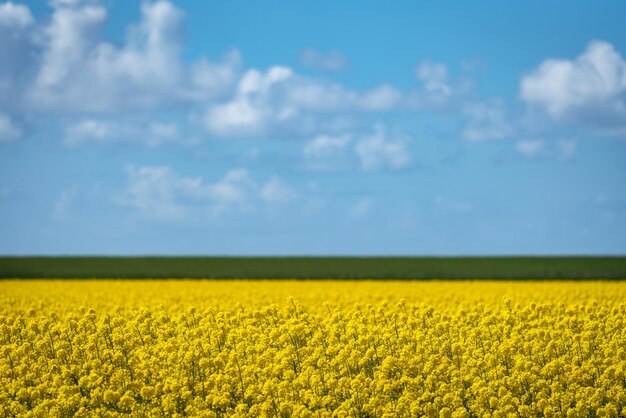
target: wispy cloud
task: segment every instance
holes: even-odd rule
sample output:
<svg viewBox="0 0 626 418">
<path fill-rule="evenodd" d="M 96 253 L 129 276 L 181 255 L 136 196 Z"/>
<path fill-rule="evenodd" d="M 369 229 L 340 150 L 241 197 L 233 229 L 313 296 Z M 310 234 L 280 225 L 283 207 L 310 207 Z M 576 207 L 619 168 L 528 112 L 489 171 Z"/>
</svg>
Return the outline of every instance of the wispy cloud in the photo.
<svg viewBox="0 0 626 418">
<path fill-rule="evenodd" d="M 521 155 L 530 158 L 540 157 L 547 158 L 552 160 L 565 162 L 573 159 L 576 153 L 578 142 L 574 139 L 561 139 L 549 141 L 545 139 L 534 138 L 532 139 L 524 139 L 515 143 L 515 150 Z"/>
<path fill-rule="evenodd" d="M 453 93 L 452 88 L 449 84 L 448 75 L 448 69 L 445 64 L 428 61 L 424 61 L 418 65 L 415 71 L 416 76 L 424 85 L 425 90 L 430 96 L 432 101 L 439 102 L 445 102 Z"/>
<path fill-rule="evenodd" d="M 304 145 L 303 152 L 308 168 L 322 170 L 330 170 L 349 167 L 355 160 L 357 166 L 364 170 L 395 170 L 402 169 L 408 166 L 412 159 L 409 147 L 410 139 L 403 135 L 393 135 L 383 125 L 377 125 L 372 131 L 355 134 L 323 135 L 316 136 Z"/>
<path fill-rule="evenodd" d="M 336 154 L 345 150 L 351 140 L 351 135 L 347 134 L 333 136 L 331 135 L 320 135 L 314 138 L 305 145 L 304 150 L 304 154 L 306 158 L 313 160 L 331 158 Z"/>
<path fill-rule="evenodd" d="M 517 142 L 516 147 L 517 152 L 525 156 L 529 157 L 533 157 L 539 155 L 545 147 L 545 141 L 541 139 L 528 139 Z"/>
<path fill-rule="evenodd" d="M 513 131 L 506 114 L 503 101 L 499 99 L 495 99 L 485 102 L 477 102 L 467 103 L 464 107 L 463 112 L 467 119 L 466 125 L 460 135 L 465 139 L 472 141 L 482 141 L 503 139 L 511 135 Z"/>
<path fill-rule="evenodd" d="M 95 118 L 81 119 L 66 126 L 64 138 L 64 144 L 68 147 L 72 148 L 89 145 L 97 144 L 126 143 L 153 146 L 172 144 L 192 143 L 194 139 L 184 137 L 176 122 L 168 121 L 138 119 L 106 118 Z"/>
<path fill-rule="evenodd" d="M 134 209 L 146 218 L 161 221 L 177 221 L 185 219 L 201 220 L 210 220 L 231 211 L 252 210 L 262 202 L 269 204 L 284 203 L 296 197 L 296 193 L 278 176 L 273 176 L 265 182 L 260 184 L 254 181 L 246 169 L 238 168 L 229 170 L 218 180 L 211 182 L 202 177 L 181 176 L 169 166 L 129 166 L 127 170 L 128 182 L 126 189 L 117 200 L 120 205 Z"/>
<path fill-rule="evenodd" d="M 411 156 L 408 147 L 408 139 L 401 136 L 390 136 L 383 127 L 377 127 L 374 133 L 364 137 L 358 142 L 355 148 L 356 153 L 359 158 L 362 168 L 366 170 L 394 169 L 402 169 L 409 165 L 411 161 Z"/>
</svg>

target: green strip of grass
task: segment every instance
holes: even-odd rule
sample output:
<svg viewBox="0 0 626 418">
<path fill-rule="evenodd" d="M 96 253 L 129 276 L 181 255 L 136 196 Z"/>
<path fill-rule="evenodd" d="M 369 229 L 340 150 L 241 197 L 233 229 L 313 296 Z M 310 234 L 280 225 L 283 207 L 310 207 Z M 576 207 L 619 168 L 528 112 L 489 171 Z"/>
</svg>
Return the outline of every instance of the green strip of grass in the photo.
<svg viewBox="0 0 626 418">
<path fill-rule="evenodd" d="M 258 278 L 335 279 L 626 279 L 626 257 L 616 257 L 0 257 L 0 278 L 226 278 Z"/>
</svg>

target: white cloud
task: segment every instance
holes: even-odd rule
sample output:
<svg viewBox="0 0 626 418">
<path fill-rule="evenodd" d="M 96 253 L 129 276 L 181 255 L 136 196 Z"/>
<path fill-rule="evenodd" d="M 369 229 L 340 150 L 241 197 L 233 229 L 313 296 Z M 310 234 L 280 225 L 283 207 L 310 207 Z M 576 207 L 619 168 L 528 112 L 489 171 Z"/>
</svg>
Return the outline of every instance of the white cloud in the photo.
<svg viewBox="0 0 626 418">
<path fill-rule="evenodd" d="M 561 139 L 554 141 L 547 141 L 543 139 L 526 139 L 516 143 L 515 148 L 518 153 L 526 157 L 535 157 L 540 156 L 563 161 L 569 161 L 575 156 L 577 149 L 577 141 L 574 139 Z"/>
<path fill-rule="evenodd" d="M 192 124 L 199 122 L 210 133 L 222 137 L 295 136 L 308 136 L 323 132 L 341 132 L 360 124 L 361 113 L 391 110 L 406 105 L 406 96 L 391 85 L 384 84 L 365 91 L 357 91 L 327 80 L 304 77 L 285 66 L 273 66 L 265 71 L 244 68 L 240 52 L 230 51 L 217 63 L 203 57 L 190 62 L 182 59 L 183 44 L 182 23 L 185 14 L 168 0 L 142 2 L 139 22 L 129 27 L 125 40 L 115 43 L 103 39 L 102 34 L 108 15 L 105 5 L 96 0 L 51 0 L 52 13 L 47 19 L 35 23 L 27 7 L 10 3 L 2 3 L 1 17 L 12 25 L 35 27 L 7 37 L 0 30 L 0 55 L 10 59 L 0 61 L 0 108 L 7 112 L 53 113 L 62 117 L 69 115 L 70 124 L 66 131 L 66 144 L 73 145 L 108 141 L 138 134 L 142 138 L 130 141 L 149 145 L 159 144 L 177 136 L 164 131 L 144 113 L 164 108 L 191 112 L 188 121 Z M 340 59 L 336 53 L 316 54 L 310 51 L 303 56 L 320 58 L 318 64 L 338 69 Z M 148 128 L 147 135 L 127 126 L 129 111 Z M 89 119 L 91 125 L 75 126 Z M 104 117 L 109 121 L 97 120 Z"/>
<path fill-rule="evenodd" d="M 117 127 L 112 123 L 91 119 L 87 119 L 71 125 L 66 129 L 65 142 L 66 145 L 72 147 L 85 143 L 92 142 L 108 142 L 115 138 L 117 134 Z"/>
<path fill-rule="evenodd" d="M 426 60 L 419 63 L 415 69 L 415 76 L 421 84 L 421 88 L 410 93 L 405 100 L 413 108 L 417 110 L 429 110 L 442 111 L 448 113 L 457 113 L 461 111 L 466 99 L 473 87 L 473 81 L 466 75 L 459 77 L 452 78 L 449 74 L 449 67 L 445 64 Z"/>
<path fill-rule="evenodd" d="M 300 54 L 300 63 L 301 65 L 329 71 L 342 71 L 347 65 L 347 60 L 342 54 L 337 51 L 330 51 L 327 53 L 323 53 L 313 49 L 304 49 Z"/>
<path fill-rule="evenodd" d="M 199 128 L 217 137 L 317 137 L 321 133 L 337 138 L 348 132 L 353 132 L 348 148 L 352 163 L 358 160 L 363 168 L 398 168 L 407 165 L 406 141 L 373 135 L 367 138 L 356 134 L 366 126 L 369 112 L 380 112 L 409 107 L 415 97 L 422 109 L 442 109 L 442 104 L 458 113 L 463 88 L 450 79 L 446 65 L 428 61 L 422 62 L 416 69 L 416 77 L 423 83 L 423 89 L 414 97 L 385 83 L 366 90 L 357 90 L 329 80 L 303 76 L 288 67 L 277 65 L 263 71 L 245 67 L 238 51 L 230 51 L 215 63 L 203 57 L 190 61 L 182 58 L 184 12 L 167 0 L 142 1 L 139 21 L 127 29 L 127 38 L 116 43 L 106 41 L 101 37 L 108 14 L 103 2 L 95 0 L 51 0 L 52 14 L 40 22 L 34 22 L 27 7 L 4 2 L 0 13 L 20 22 L 18 26 L 35 26 L 22 32 L 36 34 L 3 40 L 0 32 L 0 56 L 6 54 L 10 59 L 0 62 L 0 108 L 7 112 L 52 113 L 68 124 L 64 141 L 69 146 L 120 141 L 148 145 L 181 142 L 193 128 Z M 471 119 L 463 134 L 465 138 L 474 140 L 500 138 L 510 132 L 501 103 L 469 104 L 464 113 Z M 336 71 L 341 67 L 341 53 L 309 50 L 302 53 L 303 62 Z M 154 109 L 188 113 L 189 127 L 178 117 L 177 123 L 156 120 Z M 305 151 L 309 160 L 314 161 L 315 147 L 313 141 Z M 327 143 L 327 153 L 341 154 L 345 149 L 333 150 Z"/>
<path fill-rule="evenodd" d="M 66 7 L 57 3 L 49 23 L 44 26 L 41 39 L 42 57 L 37 74 L 28 95 L 30 105 L 41 110 L 51 109 L 78 112 L 117 111 L 124 108 L 147 109 L 179 103 L 190 103 L 224 96 L 233 86 L 238 76 L 241 58 L 236 50 L 225 55 L 221 63 L 213 63 L 204 58 L 187 64 L 181 60 L 182 44 L 181 27 L 184 13 L 168 1 L 160 0 L 141 4 L 141 22 L 129 28 L 127 40 L 119 46 L 99 39 L 101 29 L 107 17 L 107 9 L 96 3 L 75 2 L 74 7 Z"/>
<path fill-rule="evenodd" d="M 324 112 L 341 111 L 345 111 L 357 104 L 358 100 L 358 94 L 345 88 L 341 85 L 308 79 L 301 79 L 297 82 L 292 84 L 285 92 L 285 101 L 295 106 L 311 111 Z"/>
<path fill-rule="evenodd" d="M 434 100 L 439 101 L 444 101 L 452 95 L 452 89 L 448 83 L 448 70 L 446 65 L 439 63 L 434 63 L 430 61 L 424 61 L 418 65 L 415 72 L 417 78 L 424 83 L 424 87 Z"/>
<path fill-rule="evenodd" d="M 248 193 L 247 189 L 253 186 L 248 174 L 247 170 L 238 168 L 228 171 L 224 177 L 216 183 L 207 185 L 203 188 L 198 188 L 199 196 L 204 196 L 209 197 L 222 206 L 244 202 L 247 198 Z"/>
<path fill-rule="evenodd" d="M 464 128 L 461 133 L 462 138 L 472 141 L 476 141 L 495 140 L 502 139 L 512 134 L 513 130 L 507 118 L 503 102 L 498 99 L 494 99 L 488 102 L 481 102 L 469 103 L 465 105 L 463 112 L 468 119 L 467 124 Z"/>
<path fill-rule="evenodd" d="M 320 170 L 329 170 L 352 166 L 356 163 L 363 170 L 402 169 L 409 165 L 411 157 L 408 147 L 408 138 L 401 135 L 391 136 L 382 125 L 378 125 L 370 133 L 352 134 L 339 134 L 335 135 L 325 134 L 316 136 L 306 143 L 303 148 L 303 156 L 309 169 Z"/>
<path fill-rule="evenodd" d="M 388 85 L 384 85 L 364 93 L 361 97 L 359 107 L 365 110 L 373 110 L 371 111 L 392 109 L 400 104 L 402 100 L 402 93 L 393 87 Z"/>
<path fill-rule="evenodd" d="M 315 137 L 305 144 L 303 150 L 303 155 L 306 161 L 308 168 L 324 170 L 339 168 L 343 165 L 347 165 L 347 152 L 348 146 L 352 140 L 352 136 L 348 134 L 335 135 L 323 134 Z"/>
<path fill-rule="evenodd" d="M 523 100 L 544 110 L 554 120 L 573 123 L 601 133 L 622 135 L 626 134 L 626 62 L 610 43 L 595 40 L 589 44 L 583 53 L 573 60 L 548 58 L 521 80 L 520 95 Z"/>
<path fill-rule="evenodd" d="M 532 157 L 537 155 L 544 149 L 545 145 L 545 141 L 540 139 L 531 139 L 519 141 L 516 145 L 516 150 L 521 154 L 528 157 Z"/>
<path fill-rule="evenodd" d="M 10 1 L 5 3 L 0 4 L 0 27 L 4 26 L 4 27 L 12 29 L 23 29 L 33 24 L 34 20 L 29 8 L 21 4 L 16 4 Z"/>
<path fill-rule="evenodd" d="M 195 219 L 211 219 L 233 210 L 244 210 L 260 202 L 276 203 L 289 201 L 296 196 L 295 192 L 278 177 L 272 177 L 261 186 L 252 180 L 247 170 L 239 168 L 230 170 L 220 179 L 212 183 L 200 177 L 187 177 L 178 175 L 169 166 L 143 167 L 131 167 L 127 168 L 129 185 L 118 201 L 121 205 L 135 209 L 146 217 L 161 220 L 179 220 L 188 217 Z"/>
<path fill-rule="evenodd" d="M 9 142 L 14 141 L 18 139 L 22 136 L 22 132 L 12 121 L 9 116 L 4 114 L 0 112 L 0 143 L 5 142 Z"/>
<path fill-rule="evenodd" d="M 95 47 L 97 31 L 106 18 L 106 10 L 100 6 L 88 6 L 80 9 L 71 9 L 59 8 L 54 11 L 50 23 L 45 29 L 45 50 L 36 84 L 38 89 L 52 89 L 56 87 L 60 89 L 68 85 L 67 80 L 74 82 L 76 76 L 80 75 L 80 71 L 87 69 L 83 64 L 90 49 Z"/>
<path fill-rule="evenodd" d="M 277 66 L 269 69 L 265 74 L 253 69 L 247 71 L 239 81 L 236 96 L 229 102 L 212 106 L 208 109 L 204 119 L 205 126 L 212 133 L 223 136 L 254 136 L 264 133 L 271 122 L 284 121 L 295 115 L 287 106 L 272 106 L 270 94 L 272 87 L 292 77 L 292 72 L 290 68 Z"/>
<path fill-rule="evenodd" d="M 351 135 L 346 134 L 337 136 L 327 135 L 320 135 L 314 138 L 305 145 L 304 150 L 304 154 L 306 158 L 311 159 L 327 158 L 332 156 L 339 152 L 343 151 L 347 146 L 351 139 Z"/>
<path fill-rule="evenodd" d="M 204 124 L 208 131 L 216 135 L 227 137 L 252 137 L 273 134 L 307 135 L 342 125 L 342 117 L 356 112 L 388 110 L 400 105 L 402 100 L 402 94 L 393 87 L 386 85 L 361 93 L 347 89 L 341 85 L 299 76 L 287 67 L 275 66 L 263 73 L 255 69 L 247 70 L 239 81 L 234 97 L 230 100 L 209 106 L 204 116 Z"/>
<path fill-rule="evenodd" d="M 130 183 L 120 202 L 124 205 L 134 208 L 144 215 L 148 217 L 159 219 L 168 219 L 179 218 L 184 215 L 184 207 L 177 200 L 176 194 L 181 192 L 185 194 L 184 180 L 178 179 L 169 167 L 162 166 L 160 167 L 131 167 L 127 170 Z"/>
<path fill-rule="evenodd" d="M 239 51 L 233 50 L 224 55 L 220 63 L 214 63 L 204 58 L 193 64 L 190 69 L 191 86 L 186 94 L 187 97 L 200 100 L 222 97 L 228 94 L 236 84 L 239 77 L 243 61 Z"/>
<path fill-rule="evenodd" d="M 361 138 L 355 147 L 355 150 L 360 162 L 362 168 L 366 170 L 393 169 L 401 169 L 405 167 L 410 163 L 411 159 L 410 153 L 407 147 L 407 141 L 404 137 L 390 138 L 382 127 L 377 127 L 374 133 Z"/>
<path fill-rule="evenodd" d="M 129 118 L 112 118 L 92 118 L 82 119 L 69 124 L 65 129 L 64 144 L 69 147 L 75 147 L 92 144 L 98 144 L 117 143 L 121 142 L 151 146 L 158 146 L 175 143 L 180 144 L 186 142 L 190 143 L 194 140 L 187 138 L 180 133 L 179 125 L 175 122 L 169 122 L 146 120 L 142 118 L 137 119 Z"/>
</svg>

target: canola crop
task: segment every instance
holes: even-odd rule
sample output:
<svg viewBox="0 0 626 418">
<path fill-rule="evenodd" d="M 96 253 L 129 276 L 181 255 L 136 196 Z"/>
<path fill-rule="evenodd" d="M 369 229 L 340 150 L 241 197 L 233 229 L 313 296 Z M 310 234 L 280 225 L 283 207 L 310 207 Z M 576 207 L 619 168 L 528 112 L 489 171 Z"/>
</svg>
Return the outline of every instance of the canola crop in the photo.
<svg viewBox="0 0 626 418">
<path fill-rule="evenodd" d="M 327 417 L 611 417 L 626 416 L 626 282 L 534 282 L 238 281 L 0 281 L 0 416 L 86 416 Z"/>
</svg>

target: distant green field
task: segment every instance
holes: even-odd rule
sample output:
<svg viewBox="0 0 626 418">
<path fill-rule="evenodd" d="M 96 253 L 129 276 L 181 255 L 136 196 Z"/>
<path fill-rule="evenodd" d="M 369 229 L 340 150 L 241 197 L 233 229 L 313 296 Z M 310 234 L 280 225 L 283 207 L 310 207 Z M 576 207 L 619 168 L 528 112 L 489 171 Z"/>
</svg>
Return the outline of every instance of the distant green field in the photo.
<svg viewBox="0 0 626 418">
<path fill-rule="evenodd" d="M 615 279 L 626 279 L 626 257 L 396 257 L 0 257 L 0 278 L 226 278 L 367 279 Z"/>
</svg>

